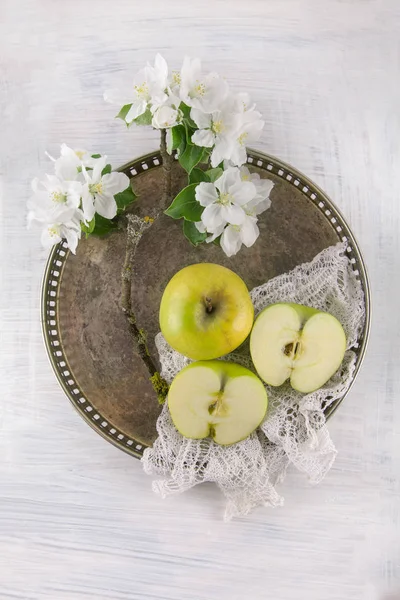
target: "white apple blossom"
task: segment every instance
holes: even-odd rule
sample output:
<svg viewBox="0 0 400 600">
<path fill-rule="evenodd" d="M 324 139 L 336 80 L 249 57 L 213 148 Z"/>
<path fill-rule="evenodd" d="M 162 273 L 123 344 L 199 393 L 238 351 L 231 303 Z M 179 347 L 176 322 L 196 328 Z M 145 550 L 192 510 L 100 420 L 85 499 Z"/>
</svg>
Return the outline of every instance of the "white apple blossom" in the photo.
<svg viewBox="0 0 400 600">
<path fill-rule="evenodd" d="M 178 110 L 173 108 L 174 107 L 164 105 L 160 107 L 154 112 L 152 120 L 152 126 L 157 129 L 164 129 L 174 127 L 177 123 L 179 118 L 179 114 Z"/>
<path fill-rule="evenodd" d="M 245 92 L 238 93 L 233 97 L 233 101 L 235 106 L 235 112 L 241 113 L 255 110 L 255 103 L 251 101 L 251 98 L 249 94 Z"/>
<path fill-rule="evenodd" d="M 240 126 L 240 116 L 234 112 L 232 100 L 227 99 L 218 110 L 210 114 L 207 114 L 196 108 L 192 108 L 191 113 L 191 117 L 199 128 L 192 136 L 192 142 L 196 145 L 206 147 L 212 147 L 211 158 L 211 166 L 215 167 L 225 159 L 229 159 L 232 153 L 234 135 Z"/>
<path fill-rule="evenodd" d="M 153 98 L 159 105 L 167 98 L 166 89 L 168 85 L 168 66 L 164 58 L 160 54 L 156 54 L 154 67 L 149 64 L 138 72 L 134 77 L 132 86 L 122 89 L 112 89 L 104 93 L 104 99 L 111 103 L 121 106 L 132 105 L 124 119 L 128 124 L 141 115 L 153 104 Z"/>
<path fill-rule="evenodd" d="M 254 110 L 250 110 L 241 112 L 239 125 L 232 138 L 232 144 L 229 156 L 224 157 L 231 161 L 235 165 L 240 166 L 246 163 L 247 157 L 246 146 L 253 142 L 258 141 L 265 123 L 261 118 L 261 113 Z"/>
<path fill-rule="evenodd" d="M 181 75 L 180 71 L 172 71 L 172 72 L 169 78 L 169 87 L 172 93 L 175 94 L 179 95 L 179 91 L 181 83 Z"/>
<path fill-rule="evenodd" d="M 197 108 L 192 108 L 191 117 L 199 129 L 192 136 L 192 142 L 197 145 L 212 148 L 211 157 L 211 166 L 215 167 L 225 160 L 229 161 L 232 165 L 239 166 L 245 163 L 247 159 L 246 145 L 259 139 L 264 123 L 261 119 L 261 114 L 255 110 L 247 93 L 228 95 L 224 102 L 214 111 L 208 114 Z"/>
<path fill-rule="evenodd" d="M 256 195 L 246 206 L 246 212 L 254 216 L 260 214 L 271 207 L 271 201 L 269 197 L 271 191 L 275 184 L 269 179 L 262 179 L 258 173 L 251 173 L 249 169 L 243 165 L 240 169 L 240 173 L 242 181 L 251 181 L 255 186 L 257 191 Z"/>
<path fill-rule="evenodd" d="M 201 221 L 194 223 L 199 232 L 209 234 L 205 241 L 209 243 L 220 237 L 220 245 L 227 256 L 233 256 L 239 251 L 243 244 L 248 247 L 253 246 L 259 235 L 258 221 L 257 216 L 266 210 L 271 204 L 269 197 L 270 192 L 274 184 L 269 180 L 261 179 L 258 173 L 251 173 L 246 166 L 239 168 L 233 167 L 225 162 L 225 170 L 223 174 L 214 184 L 203 182 L 196 187 L 196 198 L 205 209 L 202 214 Z M 226 210 L 225 206 L 229 206 L 229 211 L 235 211 L 234 220 Z M 247 183 L 251 183 L 251 188 L 242 188 Z M 227 200 L 225 195 L 228 194 L 228 204 L 224 204 Z"/>
<path fill-rule="evenodd" d="M 217 110 L 227 96 L 228 90 L 228 83 L 216 73 L 212 72 L 205 75 L 202 72 L 201 63 L 200 59 L 191 59 L 185 56 L 180 75 L 180 97 L 182 101 L 190 107 L 197 108 L 206 113 L 211 113 Z"/>
<path fill-rule="evenodd" d="M 88 172 L 84 166 L 82 170 L 86 182 L 83 187 L 82 200 L 82 205 L 85 221 L 90 222 L 96 213 L 107 219 L 112 219 L 117 213 L 117 205 L 114 196 L 119 193 L 127 189 L 129 185 L 129 179 L 125 174 L 117 172 L 113 172 L 102 175 L 102 171 L 106 164 L 107 156 L 97 160 L 93 170 Z"/>
<path fill-rule="evenodd" d="M 197 200 L 205 209 L 202 214 L 201 219 L 208 232 L 213 233 L 217 229 L 227 223 L 239 225 L 245 220 L 246 214 L 242 207 L 252 200 L 256 194 L 256 189 L 253 183 L 249 182 L 242 182 L 239 170 L 231 167 L 226 170 L 221 177 L 217 179 L 214 183 L 202 182 L 197 186 L 195 194 Z"/>
<path fill-rule="evenodd" d="M 196 227 L 200 233 L 207 233 L 211 234 L 207 237 L 205 241 L 208 243 L 212 242 L 221 235 L 224 230 L 226 226 L 226 223 L 223 223 L 219 226 L 215 228 L 214 229 L 212 233 L 208 231 L 207 230 L 203 222 L 199 221 L 200 222 L 194 222 Z"/>
<path fill-rule="evenodd" d="M 33 196 L 28 202 L 28 207 L 29 211 L 28 218 L 29 222 L 33 220 L 48 223 L 57 222 L 61 219 L 71 219 L 80 205 L 82 190 L 82 183 L 75 181 L 64 181 L 53 175 L 46 175 L 46 179 L 40 181 L 36 177 L 32 182 Z"/>
<path fill-rule="evenodd" d="M 92 168 L 96 160 L 88 151 L 80 149 L 73 149 L 62 143 L 61 148 L 60 156 L 58 159 L 54 159 L 50 154 L 46 153 L 49 158 L 54 162 L 55 173 L 58 179 L 75 181 L 82 171 L 82 166 Z"/>
<path fill-rule="evenodd" d="M 46 225 L 42 232 L 41 239 L 42 244 L 46 249 L 58 243 L 63 239 L 65 239 L 68 247 L 74 255 L 75 254 L 78 242 L 81 237 L 81 227 L 79 219 L 75 217 L 69 220 L 46 224 Z"/>
<path fill-rule="evenodd" d="M 228 257 L 235 255 L 241 248 L 242 244 L 248 247 L 251 247 L 257 239 L 259 235 L 259 229 L 257 223 L 257 217 L 246 215 L 245 219 L 241 225 L 228 225 L 222 233 L 220 243 L 223 250 Z"/>
<path fill-rule="evenodd" d="M 169 88 L 168 90 L 168 94 L 164 100 L 155 99 L 155 101 L 150 109 L 153 115 L 152 122 L 152 126 L 157 129 L 165 129 L 170 128 L 178 124 L 182 118 L 182 114 L 179 108 L 181 102 L 179 97 L 174 94 Z"/>
</svg>

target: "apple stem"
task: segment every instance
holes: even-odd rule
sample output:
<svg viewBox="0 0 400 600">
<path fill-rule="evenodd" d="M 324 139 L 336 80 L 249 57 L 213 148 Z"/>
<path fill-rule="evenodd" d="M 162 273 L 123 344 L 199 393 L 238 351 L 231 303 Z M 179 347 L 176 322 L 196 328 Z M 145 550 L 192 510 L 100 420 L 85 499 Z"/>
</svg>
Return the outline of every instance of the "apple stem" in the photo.
<svg viewBox="0 0 400 600">
<path fill-rule="evenodd" d="M 138 327 L 132 305 L 132 283 L 133 261 L 139 241 L 143 233 L 153 222 L 152 220 L 146 221 L 135 215 L 126 214 L 127 228 L 126 226 L 127 236 L 125 258 L 121 275 L 122 282 L 121 297 L 121 307 L 127 319 L 130 331 L 135 342 L 136 348 L 138 353 L 149 373 L 151 382 L 160 402 L 164 401 L 168 392 L 168 384 L 159 374 L 156 366 L 151 357 L 147 347 L 145 331 Z"/>
<path fill-rule="evenodd" d="M 164 175 L 164 188 L 162 202 L 162 209 L 166 208 L 170 204 L 172 197 L 172 171 L 173 157 L 168 153 L 166 140 L 166 136 L 167 132 L 166 129 L 160 129 L 160 152 L 162 160 L 162 164 Z"/>
<path fill-rule="evenodd" d="M 209 314 L 210 313 L 213 311 L 212 299 L 205 297 L 205 302 L 206 310 Z"/>
</svg>

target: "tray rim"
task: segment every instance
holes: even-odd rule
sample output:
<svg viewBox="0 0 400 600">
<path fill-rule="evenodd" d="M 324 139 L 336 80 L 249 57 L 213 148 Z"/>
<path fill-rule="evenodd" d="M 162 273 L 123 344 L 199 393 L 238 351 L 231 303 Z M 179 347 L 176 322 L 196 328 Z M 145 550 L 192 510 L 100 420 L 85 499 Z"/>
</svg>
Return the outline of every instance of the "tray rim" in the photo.
<svg viewBox="0 0 400 600">
<path fill-rule="evenodd" d="M 341 227 L 352 250 L 356 254 L 358 275 L 361 281 L 365 298 L 365 318 L 364 331 L 358 351 L 358 355 L 352 380 L 346 393 L 337 401 L 326 409 L 325 415 L 327 421 L 331 418 L 350 391 L 358 375 L 365 356 L 369 340 L 371 325 L 371 293 L 368 273 L 365 262 L 358 243 L 342 212 L 325 192 L 307 176 L 289 164 L 273 156 L 260 151 L 248 148 L 248 160 L 246 164 L 257 167 L 261 167 L 265 161 L 278 167 L 278 175 L 290 183 L 294 177 L 298 182 L 306 185 L 296 185 L 316 206 L 333 227 L 332 218 L 335 218 L 335 228 Z M 78 404 L 76 396 L 84 395 L 76 387 L 78 393 L 74 393 L 63 377 L 60 369 L 67 369 L 72 374 L 67 358 L 64 353 L 63 360 L 64 366 L 60 368 L 54 350 L 55 343 L 49 331 L 48 327 L 57 327 L 57 309 L 59 291 L 51 290 L 50 277 L 54 268 L 54 264 L 58 256 L 63 257 L 57 281 L 61 282 L 64 268 L 69 252 L 64 242 L 60 242 L 50 250 L 43 275 L 41 289 L 41 328 L 47 356 L 53 371 L 61 387 L 75 409 L 91 428 L 107 441 L 130 455 L 140 459 L 146 446 L 143 442 L 129 439 L 122 444 L 122 439 L 127 438 L 126 434 L 119 433 L 118 427 L 113 428 L 119 436 L 111 435 L 107 429 L 101 427 L 100 423 L 93 421 L 88 408 L 84 409 Z M 149 170 L 148 166 L 144 168 L 148 161 L 153 161 L 151 168 L 158 168 L 162 164 L 160 151 L 158 150 L 133 159 L 116 170 L 126 173 L 130 179 L 139 176 Z M 54 321 L 56 325 L 49 325 L 49 319 L 47 301 L 48 295 L 53 292 L 55 299 Z M 317 205 L 322 202 L 324 208 L 328 207 L 326 211 Z M 280 169 L 287 176 L 283 178 L 279 173 Z M 309 190 L 314 190 L 317 194 L 312 193 L 308 197 Z M 273 172 L 268 167 L 263 170 Z M 331 217 L 332 210 L 336 215 Z M 100 417 L 105 421 L 104 417 L 99 413 Z M 313 200 L 319 200 L 318 204 Z M 261 165 L 256 164 L 261 161 Z"/>
</svg>

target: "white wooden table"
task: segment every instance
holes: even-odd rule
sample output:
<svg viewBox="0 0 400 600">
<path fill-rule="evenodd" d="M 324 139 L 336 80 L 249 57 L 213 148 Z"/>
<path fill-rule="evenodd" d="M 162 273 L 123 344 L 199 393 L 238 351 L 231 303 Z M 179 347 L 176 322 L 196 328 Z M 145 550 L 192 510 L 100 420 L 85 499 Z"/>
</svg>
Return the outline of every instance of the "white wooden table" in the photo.
<svg viewBox="0 0 400 600">
<path fill-rule="evenodd" d="M 0 21 L 1 332 L 0 483 L 0 600 L 158 600 L 265 600 L 396 600 L 400 599 L 400 323 L 399 317 L 400 227 L 400 109 L 399 56 L 400 6 L 398 0 L 269 0 L 181 2 L 177 0 L 96 0 L 1 0 Z M 102 94 L 116 75 L 133 73 L 158 50 L 178 66 L 184 54 L 201 57 L 206 65 L 225 74 L 233 86 L 250 91 L 267 120 L 260 147 L 297 167 L 323 187 L 345 213 L 363 249 L 371 277 L 374 310 L 372 336 L 364 367 L 348 398 L 329 425 L 340 455 L 326 480 L 314 489 L 294 470 L 281 488 L 287 500 L 284 509 L 260 509 L 246 518 L 226 524 L 222 522 L 223 498 L 212 485 L 163 501 L 151 492 L 151 481 L 142 471 L 141 464 L 103 441 L 75 414 L 53 376 L 42 342 L 39 315 L 39 290 L 46 257 L 35 231 L 26 232 L 26 204 L 32 177 L 46 171 L 45 149 L 56 154 L 60 142 L 108 154 L 115 166 L 156 147 L 156 135 L 143 128 L 127 130 L 113 118 L 113 108 L 103 102 Z"/>
</svg>

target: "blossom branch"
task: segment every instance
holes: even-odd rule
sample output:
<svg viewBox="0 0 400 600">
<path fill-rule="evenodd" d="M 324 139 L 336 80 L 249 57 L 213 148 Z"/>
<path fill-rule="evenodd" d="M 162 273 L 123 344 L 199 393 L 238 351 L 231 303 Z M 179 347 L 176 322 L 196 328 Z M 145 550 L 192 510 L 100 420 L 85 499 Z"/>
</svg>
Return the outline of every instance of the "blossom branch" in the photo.
<svg viewBox="0 0 400 600">
<path fill-rule="evenodd" d="M 163 170 L 164 178 L 163 186 L 162 209 L 166 208 L 170 203 L 172 199 L 172 194 L 171 190 L 172 186 L 172 169 L 173 157 L 168 153 L 167 148 L 166 137 L 167 133 L 166 129 L 160 129 L 160 150 L 162 161 Z"/>
<path fill-rule="evenodd" d="M 148 371 L 150 376 L 150 380 L 157 395 L 160 403 L 164 402 L 168 391 L 168 384 L 160 375 L 147 347 L 145 330 L 139 328 L 137 324 L 132 302 L 132 285 L 133 261 L 139 241 L 144 231 L 150 227 L 154 220 L 150 218 L 146 220 L 134 215 L 129 214 L 125 216 L 127 221 L 126 234 L 127 232 L 125 257 L 121 275 L 122 282 L 121 295 L 121 307 L 127 319 L 129 325 L 129 329 L 135 342 L 138 353 Z"/>
</svg>

